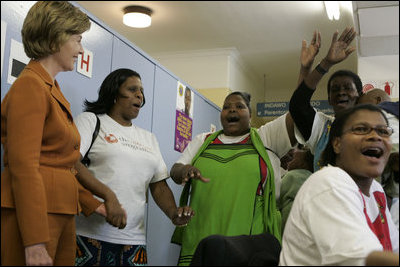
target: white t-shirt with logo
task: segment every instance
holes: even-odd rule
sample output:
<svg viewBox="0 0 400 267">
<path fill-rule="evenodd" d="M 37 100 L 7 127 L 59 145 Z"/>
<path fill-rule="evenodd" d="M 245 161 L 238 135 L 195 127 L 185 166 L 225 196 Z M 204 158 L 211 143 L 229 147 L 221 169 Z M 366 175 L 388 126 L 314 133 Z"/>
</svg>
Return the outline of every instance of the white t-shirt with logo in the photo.
<svg viewBox="0 0 400 267">
<path fill-rule="evenodd" d="M 306 266 L 337 265 L 345 265 L 349 266 L 364 265 L 367 255 L 376 250 L 384 250 L 380 242 L 369 226 L 364 211 L 364 202 L 369 219 L 373 222 L 380 216 L 374 192 L 379 192 L 384 194 L 382 186 L 373 179 L 370 189 L 370 197 L 361 194 L 357 185 L 351 177 L 343 170 L 337 167 L 327 166 L 316 172 L 307 179 L 298 192 L 295 199 L 286 224 L 282 239 L 282 247 L 279 265 L 284 266 L 302 265 Z M 387 206 L 385 214 L 393 251 L 399 253 L 399 233 L 393 222 Z"/>
<path fill-rule="evenodd" d="M 100 122 L 100 128 L 99 133 L 90 150 L 88 156 L 91 161 L 89 169 L 95 177 L 108 186 L 116 195 L 120 203 L 127 213 L 127 226 L 123 229 L 119 229 L 108 224 L 103 217 L 95 213 L 86 218 L 83 214 L 76 217 L 76 231 L 79 235 L 117 244 L 132 245 L 146 245 L 144 220 L 145 212 L 146 194 L 149 184 L 168 178 L 168 173 L 166 165 L 162 157 L 156 137 L 150 132 L 136 126 L 122 126 L 106 114 L 98 115 Z M 83 157 L 89 148 L 96 123 L 96 118 L 93 113 L 85 112 L 77 116 L 75 122 L 81 136 L 81 145 L 80 152 Z"/>
</svg>

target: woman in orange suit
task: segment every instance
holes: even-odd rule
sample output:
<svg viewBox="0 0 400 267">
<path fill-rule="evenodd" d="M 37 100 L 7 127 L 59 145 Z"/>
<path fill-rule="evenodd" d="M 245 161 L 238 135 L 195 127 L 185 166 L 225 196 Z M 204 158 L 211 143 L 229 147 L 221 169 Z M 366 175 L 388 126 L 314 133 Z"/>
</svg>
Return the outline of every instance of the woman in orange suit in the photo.
<svg viewBox="0 0 400 267">
<path fill-rule="evenodd" d="M 123 211 L 116 198 L 108 204 L 106 197 L 112 198 L 113 193 L 86 177 L 84 169 L 78 167 L 79 175 L 75 167 L 80 158 L 80 137 L 72 117 L 69 102 L 65 99 L 55 78 L 59 72 L 73 70 L 75 61 L 83 51 L 81 43 L 82 33 L 90 29 L 90 21 L 86 14 L 66 1 L 58 2 L 38 1 L 29 11 L 25 19 L 21 33 L 25 52 L 31 60 L 11 87 L 1 104 L 1 140 L 4 150 L 4 170 L 1 176 L 1 265 L 74 265 L 76 247 L 75 228 L 75 215 L 82 211 L 87 215 L 95 211 L 103 215 L 110 213 L 121 219 L 116 220 L 106 219 L 120 227 L 124 227 Z M 79 184 L 76 178 L 94 193 L 105 199 L 105 205 L 94 198 L 92 194 Z M 110 206 L 118 210 L 111 213 Z"/>
</svg>

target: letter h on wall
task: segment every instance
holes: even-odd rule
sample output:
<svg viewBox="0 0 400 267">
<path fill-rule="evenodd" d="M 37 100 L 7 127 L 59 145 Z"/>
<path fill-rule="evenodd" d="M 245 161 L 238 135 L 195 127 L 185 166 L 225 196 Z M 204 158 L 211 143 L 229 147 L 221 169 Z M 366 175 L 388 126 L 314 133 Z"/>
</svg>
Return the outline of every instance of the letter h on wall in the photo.
<svg viewBox="0 0 400 267">
<path fill-rule="evenodd" d="M 88 50 L 84 49 L 84 52 L 80 55 L 78 57 L 77 68 L 77 72 L 90 78 L 92 77 L 92 73 L 93 59 L 93 52 L 92 52 Z"/>
</svg>

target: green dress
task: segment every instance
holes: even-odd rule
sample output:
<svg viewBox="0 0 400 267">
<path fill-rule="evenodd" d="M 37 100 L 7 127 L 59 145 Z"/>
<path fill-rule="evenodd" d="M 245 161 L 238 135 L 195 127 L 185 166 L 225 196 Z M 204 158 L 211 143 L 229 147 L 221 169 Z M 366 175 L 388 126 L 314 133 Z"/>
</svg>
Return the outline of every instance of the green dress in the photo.
<svg viewBox="0 0 400 267">
<path fill-rule="evenodd" d="M 187 205 L 190 196 L 190 205 L 196 214 L 187 226 L 176 228 L 171 242 L 182 245 L 179 261 L 179 265 L 189 265 L 198 244 L 202 239 L 210 235 L 216 234 L 228 236 L 245 235 L 254 235 L 268 232 L 274 235 L 280 242 L 281 238 L 280 227 L 280 215 L 275 202 L 275 190 L 273 170 L 265 149 L 255 129 L 251 129 L 250 137 L 245 144 L 224 144 L 217 142 L 213 142 L 222 131 L 213 134 L 208 137 L 192 161 L 192 165 L 198 168 L 204 177 L 210 178 L 210 182 L 204 183 L 198 180 L 194 180 L 186 184 L 180 199 L 180 206 Z M 264 190 L 257 190 L 261 187 L 263 175 L 266 179 Z"/>
</svg>

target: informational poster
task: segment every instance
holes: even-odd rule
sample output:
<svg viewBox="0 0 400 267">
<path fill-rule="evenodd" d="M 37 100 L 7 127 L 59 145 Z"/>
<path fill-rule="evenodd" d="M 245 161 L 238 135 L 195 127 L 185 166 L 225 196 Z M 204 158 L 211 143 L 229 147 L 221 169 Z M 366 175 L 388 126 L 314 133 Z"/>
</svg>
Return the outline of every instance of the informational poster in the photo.
<svg viewBox="0 0 400 267">
<path fill-rule="evenodd" d="M 192 139 L 193 110 L 193 94 L 192 90 L 184 85 L 178 81 L 177 86 L 177 93 L 176 112 L 175 135 L 174 149 L 182 153 L 188 144 Z"/>
<path fill-rule="evenodd" d="M 10 55 L 9 60 L 9 65 L 7 81 L 10 85 L 11 84 L 16 80 L 20 73 L 29 62 L 30 60 L 25 53 L 23 46 L 23 44 L 13 39 L 11 39 Z"/>
<path fill-rule="evenodd" d="M 188 87 L 187 87 L 180 82 L 178 80 L 177 85 L 177 94 L 176 109 L 181 111 L 185 113 L 188 117 L 193 118 L 193 94 L 192 90 Z"/>
</svg>

